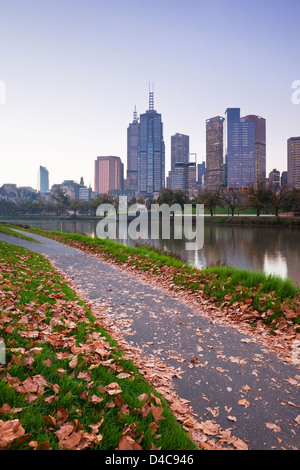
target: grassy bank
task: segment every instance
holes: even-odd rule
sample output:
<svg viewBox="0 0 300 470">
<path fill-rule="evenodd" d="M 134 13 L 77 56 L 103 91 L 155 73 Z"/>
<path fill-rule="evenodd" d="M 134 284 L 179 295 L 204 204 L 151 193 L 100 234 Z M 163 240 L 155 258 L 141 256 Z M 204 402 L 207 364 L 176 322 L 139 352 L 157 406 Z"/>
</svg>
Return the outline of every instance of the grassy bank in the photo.
<svg viewBox="0 0 300 470">
<path fill-rule="evenodd" d="M 22 233 L 19 233 L 15 231 L 10 229 L 8 225 L 4 225 L 0 223 L 0 233 L 6 234 L 7 235 L 14 236 L 18 238 L 33 242 L 37 243 L 41 243 L 31 237 L 29 237 L 26 235 Z"/>
<path fill-rule="evenodd" d="M 300 289 L 288 279 L 283 279 L 272 275 L 224 266 L 208 268 L 200 270 L 186 264 L 180 260 L 162 253 L 148 246 L 131 247 L 122 245 L 109 240 L 96 239 L 80 234 L 72 234 L 57 232 L 48 232 L 38 229 L 30 229 L 32 232 L 53 238 L 63 243 L 79 248 L 88 252 L 99 254 L 106 259 L 126 266 L 131 269 L 145 273 L 154 277 L 171 289 L 188 293 L 199 299 L 206 299 L 221 307 L 225 314 L 241 321 L 245 321 L 255 325 L 261 322 L 274 331 L 278 328 L 294 328 L 300 332 Z"/>
<path fill-rule="evenodd" d="M 0 449 L 95 449 L 106 450 L 123 449 L 127 450 L 142 449 L 197 449 L 172 413 L 167 402 L 149 383 L 133 363 L 125 357 L 123 351 L 104 329 L 88 308 L 42 256 L 27 250 L 0 242 L 0 261 L 1 265 L 0 282 L 0 335 L 6 347 L 6 363 L 0 366 Z"/>
<path fill-rule="evenodd" d="M 258 226 L 266 226 L 300 228 L 300 217 L 286 217 L 266 216 L 262 215 L 258 217 L 256 216 L 249 216 L 235 215 L 234 217 L 228 216 L 221 216 L 205 217 L 205 224 L 230 225 Z"/>
</svg>

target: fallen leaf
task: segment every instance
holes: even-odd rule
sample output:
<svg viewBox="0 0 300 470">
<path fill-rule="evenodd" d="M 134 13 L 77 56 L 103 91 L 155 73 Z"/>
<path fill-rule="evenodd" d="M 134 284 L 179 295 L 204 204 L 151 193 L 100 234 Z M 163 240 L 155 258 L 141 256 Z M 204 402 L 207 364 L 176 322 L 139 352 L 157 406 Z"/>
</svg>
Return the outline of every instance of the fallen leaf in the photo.
<svg viewBox="0 0 300 470">
<path fill-rule="evenodd" d="M 119 442 L 118 446 L 117 446 L 116 450 L 142 450 L 142 447 L 128 435 L 124 435 Z"/>
<path fill-rule="evenodd" d="M 273 430 L 275 432 L 281 432 L 281 428 L 278 426 L 272 423 L 267 423 L 265 424 L 267 428 Z"/>
</svg>

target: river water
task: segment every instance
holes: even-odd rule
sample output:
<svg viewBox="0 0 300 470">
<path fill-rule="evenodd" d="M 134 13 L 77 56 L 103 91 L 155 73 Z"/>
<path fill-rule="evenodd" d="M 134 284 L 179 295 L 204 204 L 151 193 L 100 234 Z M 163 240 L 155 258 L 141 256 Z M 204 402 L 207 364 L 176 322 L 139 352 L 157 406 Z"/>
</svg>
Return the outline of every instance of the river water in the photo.
<svg viewBox="0 0 300 470">
<path fill-rule="evenodd" d="M 171 228 L 171 236 L 169 240 L 160 239 L 156 240 L 146 240 L 147 243 L 163 250 L 179 254 L 183 260 L 192 265 L 199 268 L 221 264 L 261 271 L 267 274 L 274 274 L 284 278 L 288 277 L 300 285 L 300 228 L 287 228 L 259 226 L 240 226 L 210 225 L 204 222 L 204 243 L 202 250 L 186 251 L 186 239 L 174 239 Z M 19 223 L 48 230 L 55 230 L 72 233 L 82 233 L 96 238 L 97 220 L 71 220 L 18 218 L 13 221 L 10 217 L 9 223 Z M 122 243 L 134 246 L 136 241 L 129 239 L 117 239 Z"/>
</svg>

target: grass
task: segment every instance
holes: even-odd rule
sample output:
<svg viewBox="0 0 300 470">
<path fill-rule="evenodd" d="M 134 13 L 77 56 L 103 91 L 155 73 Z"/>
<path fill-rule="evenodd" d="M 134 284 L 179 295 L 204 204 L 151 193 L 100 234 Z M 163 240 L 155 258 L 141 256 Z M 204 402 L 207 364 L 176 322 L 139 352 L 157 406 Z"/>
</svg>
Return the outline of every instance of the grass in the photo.
<svg viewBox="0 0 300 470">
<path fill-rule="evenodd" d="M 147 451 L 153 447 L 170 450 L 194 450 L 198 448 L 179 424 L 170 409 L 167 402 L 146 380 L 133 362 L 125 358 L 123 351 L 92 314 L 88 308 L 42 256 L 25 249 L 0 242 L 1 285 L 0 310 L 0 332 L 6 348 L 6 364 L 0 367 L 0 429 L 4 424 L 13 426 L 7 444 L 0 440 L 0 447 L 10 449 L 76 449 L 115 450 L 124 435 Z M 17 435 L 16 422 L 21 433 Z"/>
<path fill-rule="evenodd" d="M 174 290 L 187 292 L 199 298 L 205 298 L 223 308 L 224 313 L 254 325 L 262 323 L 269 327 L 272 332 L 279 327 L 293 327 L 300 332 L 300 289 L 289 279 L 283 279 L 278 276 L 268 275 L 258 271 L 254 271 L 225 266 L 208 267 L 201 270 L 188 265 L 181 260 L 160 252 L 154 248 L 147 246 L 130 247 L 107 239 L 92 238 L 88 236 L 74 233 L 64 233 L 55 231 L 49 232 L 39 229 L 31 228 L 32 232 L 49 237 L 89 252 L 100 254 L 110 261 L 126 265 L 132 269 L 153 275 L 163 283 L 168 283 Z"/>
<path fill-rule="evenodd" d="M 15 226 L 6 224 L 5 225 L 1 224 L 0 225 L 0 233 L 1 233 L 12 236 L 29 241 L 37 243 L 41 243 L 36 240 L 21 233 L 14 231 L 16 230 L 11 230 L 11 228 L 16 228 L 14 229 L 20 230 L 20 227 Z"/>
</svg>

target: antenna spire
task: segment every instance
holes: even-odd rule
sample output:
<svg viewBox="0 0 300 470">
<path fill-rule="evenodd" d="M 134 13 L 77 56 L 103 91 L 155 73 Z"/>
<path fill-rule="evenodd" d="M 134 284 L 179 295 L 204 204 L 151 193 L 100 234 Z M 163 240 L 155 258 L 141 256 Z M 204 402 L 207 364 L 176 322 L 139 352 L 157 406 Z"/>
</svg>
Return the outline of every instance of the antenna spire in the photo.
<svg viewBox="0 0 300 470">
<path fill-rule="evenodd" d="M 138 114 L 136 110 L 136 106 L 135 105 L 133 116 L 133 120 L 134 122 L 138 121 Z"/>
<path fill-rule="evenodd" d="M 154 108 L 154 82 L 152 82 L 152 90 L 151 92 L 150 82 L 149 85 L 149 110 L 153 110 Z"/>
</svg>

